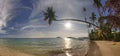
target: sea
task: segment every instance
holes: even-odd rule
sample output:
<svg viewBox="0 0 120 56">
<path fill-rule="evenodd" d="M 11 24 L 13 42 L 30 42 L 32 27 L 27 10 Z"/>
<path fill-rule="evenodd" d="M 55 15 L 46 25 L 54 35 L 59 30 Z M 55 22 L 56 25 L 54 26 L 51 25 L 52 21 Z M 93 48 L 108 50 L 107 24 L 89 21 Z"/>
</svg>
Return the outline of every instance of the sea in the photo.
<svg viewBox="0 0 120 56">
<path fill-rule="evenodd" d="M 19 51 L 19 52 L 31 54 L 35 56 L 85 56 L 83 55 L 87 54 L 87 52 L 89 48 L 89 38 L 85 39 L 87 38 L 83 39 L 85 38 L 81 39 L 77 39 L 67 38 L 0 38 L 0 46 L 3 46 L 9 48 L 13 50 Z"/>
</svg>

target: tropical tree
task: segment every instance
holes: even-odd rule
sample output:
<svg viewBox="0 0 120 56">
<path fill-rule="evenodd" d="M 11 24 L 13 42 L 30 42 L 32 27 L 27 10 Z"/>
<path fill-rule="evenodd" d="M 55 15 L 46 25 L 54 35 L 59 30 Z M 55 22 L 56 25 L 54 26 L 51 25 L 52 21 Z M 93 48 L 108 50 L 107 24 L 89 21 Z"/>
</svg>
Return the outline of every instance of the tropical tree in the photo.
<svg viewBox="0 0 120 56">
<path fill-rule="evenodd" d="M 85 21 L 87 21 L 86 14 L 86 8 L 84 6 L 83 10 L 85 19 Z"/>
<path fill-rule="evenodd" d="M 102 26 L 104 23 L 105 28 L 103 29 L 107 29 L 105 31 L 107 35 L 111 37 L 112 34 L 114 34 L 114 39 L 112 40 L 118 39 L 116 38 L 117 34 L 117 31 L 120 30 L 120 0 L 106 0 L 105 5 L 103 7 L 103 11 L 105 15 L 103 15 L 99 17 L 99 21 L 101 24 Z M 114 33 L 111 32 L 114 30 Z M 99 7 L 99 9 L 100 9 L 100 8 Z"/>
<path fill-rule="evenodd" d="M 100 8 L 103 7 L 102 2 L 101 4 L 101 0 L 93 0 L 94 4 L 94 5 L 97 9 L 98 12 L 100 16 L 102 16 L 101 13 Z"/>
<path fill-rule="evenodd" d="M 96 16 L 94 12 L 92 12 L 91 15 L 90 19 L 94 25 L 95 19 L 96 21 Z"/>
<path fill-rule="evenodd" d="M 55 10 L 54 12 L 53 7 L 48 7 L 46 11 L 43 11 L 44 17 L 45 22 L 47 20 L 50 25 L 53 21 L 74 21 L 86 23 L 94 26 L 98 28 L 100 27 L 90 22 L 84 21 L 85 20 L 75 19 L 60 19 L 62 20 L 58 19 L 60 20 L 56 19 Z"/>
<path fill-rule="evenodd" d="M 56 19 L 55 10 L 54 12 L 52 7 L 48 7 L 46 11 L 43 11 L 44 15 L 44 19 L 46 22 L 47 20 L 49 24 L 51 24 L 53 20 L 54 22 Z"/>
<path fill-rule="evenodd" d="M 97 28 L 94 32 L 93 30 L 94 35 L 97 35 L 94 37 L 99 36 L 97 37 L 102 37 L 102 39 L 110 39 L 109 36 L 110 38 L 112 34 L 113 35 L 112 31 L 114 30 L 114 34 L 116 34 L 114 37 L 115 37 L 115 40 L 117 35 L 118 35 L 117 32 L 119 29 L 120 31 L 120 1 L 118 0 L 106 0 L 106 2 L 104 6 L 101 2 L 101 0 L 92 0 L 94 1 L 94 5 L 96 6 L 98 13 L 98 15 L 93 12 L 92 13 L 90 18 L 92 22 L 87 21 L 86 16 L 86 8 L 83 8 L 85 19 L 86 20 L 74 19 L 60 19 L 62 20 L 58 19 L 60 20 L 56 19 L 56 17 L 55 12 L 52 7 L 48 7 L 46 11 L 43 12 L 45 17 L 44 16 L 44 20 L 48 21 L 49 25 L 50 23 L 51 25 L 52 21 L 66 21 L 71 20 L 72 21 L 83 22 L 89 24 L 89 26 L 93 25 L 94 26 L 98 28 L 98 30 Z M 99 24 L 97 26 L 95 23 L 96 22 Z M 99 21 L 96 21 L 97 19 Z M 108 35 L 109 37 L 107 37 Z"/>
</svg>

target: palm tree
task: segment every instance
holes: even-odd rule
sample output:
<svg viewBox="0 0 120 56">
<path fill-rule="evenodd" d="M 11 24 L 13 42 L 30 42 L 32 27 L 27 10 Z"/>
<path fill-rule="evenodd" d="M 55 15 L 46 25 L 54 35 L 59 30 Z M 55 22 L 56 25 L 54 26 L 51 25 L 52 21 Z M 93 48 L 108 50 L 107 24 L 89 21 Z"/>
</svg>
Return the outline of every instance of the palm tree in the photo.
<svg viewBox="0 0 120 56">
<path fill-rule="evenodd" d="M 84 6 L 83 10 L 85 19 L 85 21 L 87 21 L 86 14 L 86 8 Z"/>
<path fill-rule="evenodd" d="M 91 15 L 90 20 L 91 18 L 91 20 L 94 25 L 95 19 L 96 21 L 96 16 L 94 12 L 92 12 Z"/>
<path fill-rule="evenodd" d="M 116 32 L 118 28 L 120 28 L 120 18 L 115 16 L 114 15 L 112 16 L 112 15 L 109 15 L 109 16 L 102 16 L 99 18 L 99 22 L 102 22 L 103 21 L 106 20 L 106 22 L 104 24 L 106 27 L 105 27 L 107 30 L 105 30 L 107 33 L 111 33 L 113 29 L 115 33 L 114 34 L 115 34 L 114 39 L 113 40 L 115 40 L 116 39 L 116 35 L 117 35 Z M 108 30 L 108 29 L 111 29 L 111 30 Z M 108 31 L 107 31 L 108 30 Z"/>
<path fill-rule="evenodd" d="M 93 0 L 94 4 L 97 9 L 100 16 L 101 16 L 101 13 L 100 8 L 103 7 L 102 2 L 101 4 L 101 0 Z"/>
<path fill-rule="evenodd" d="M 43 11 L 44 15 L 44 20 L 46 21 L 47 20 L 49 24 L 51 24 L 53 20 L 54 22 L 56 19 L 55 10 L 54 12 L 53 7 L 48 7 L 46 11 Z"/>
<path fill-rule="evenodd" d="M 116 30 L 118 28 L 120 28 L 120 18 L 115 16 L 110 15 L 108 16 L 102 16 L 99 18 L 99 22 L 103 22 L 105 19 L 106 21 L 104 24 L 108 27 L 110 27 Z"/>
<path fill-rule="evenodd" d="M 100 28 L 100 27 L 90 22 L 84 21 L 85 20 L 75 19 L 60 19 L 62 20 L 58 19 L 60 20 L 56 19 L 55 10 L 54 12 L 53 7 L 48 7 L 46 11 L 43 11 L 44 17 L 44 19 L 46 22 L 47 20 L 50 25 L 53 21 L 74 21 L 86 23 L 90 25 L 92 25 L 98 28 Z"/>
<path fill-rule="evenodd" d="M 96 21 L 96 16 L 94 12 L 92 12 L 91 15 L 90 20 L 91 18 L 91 20 L 94 25 L 95 19 Z M 94 26 L 90 26 L 93 28 L 91 31 L 95 30 Z"/>
</svg>

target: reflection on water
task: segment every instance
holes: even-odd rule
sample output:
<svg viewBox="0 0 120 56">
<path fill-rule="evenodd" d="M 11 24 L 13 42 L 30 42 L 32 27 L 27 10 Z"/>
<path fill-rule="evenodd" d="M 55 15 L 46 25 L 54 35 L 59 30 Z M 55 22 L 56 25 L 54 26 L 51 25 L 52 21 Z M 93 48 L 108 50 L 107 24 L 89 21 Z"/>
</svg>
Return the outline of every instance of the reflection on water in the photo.
<svg viewBox="0 0 120 56">
<path fill-rule="evenodd" d="M 71 43 L 71 39 L 67 38 L 64 38 L 65 44 L 65 48 L 68 49 L 68 48 L 72 48 Z"/>
<path fill-rule="evenodd" d="M 51 53 L 55 53 L 53 54 L 60 56 L 58 55 L 62 56 L 60 55 L 65 56 L 63 55 L 70 56 L 84 56 L 84 54 L 88 52 L 85 51 L 87 51 L 89 46 L 88 43 L 88 39 L 82 40 L 67 38 L 62 38 L 64 39 L 58 38 L 11 38 L 1 39 L 0 37 L 0 47 L 5 47 L 15 50 L 19 51 L 25 53 L 23 52 L 28 53 L 35 54 L 35 55 L 37 54 L 39 56 L 44 56 L 42 55 L 47 53 L 47 56 L 49 52 L 51 56 Z M 64 55 L 58 53 L 59 51 L 63 51 L 65 52 Z M 54 51 L 56 52 L 53 52 Z M 56 54 L 57 53 L 59 54 Z"/>
<path fill-rule="evenodd" d="M 68 51 L 67 50 L 65 54 L 68 56 L 74 56 Z"/>
<path fill-rule="evenodd" d="M 72 43 L 71 39 L 68 38 L 64 38 L 65 44 L 65 49 L 71 49 L 72 47 L 71 43 Z M 72 55 L 69 50 L 66 50 L 65 53 L 67 56 L 72 56 Z"/>
</svg>

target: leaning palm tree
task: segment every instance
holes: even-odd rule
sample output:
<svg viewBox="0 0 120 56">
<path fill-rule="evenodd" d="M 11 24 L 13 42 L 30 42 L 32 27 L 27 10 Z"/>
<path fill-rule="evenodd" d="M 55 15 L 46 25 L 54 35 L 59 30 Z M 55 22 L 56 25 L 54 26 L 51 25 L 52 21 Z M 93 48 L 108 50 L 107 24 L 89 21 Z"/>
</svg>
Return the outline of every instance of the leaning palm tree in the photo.
<svg viewBox="0 0 120 56">
<path fill-rule="evenodd" d="M 48 7 L 46 11 L 43 11 L 44 15 L 44 20 L 48 21 L 49 24 L 53 23 L 51 22 L 57 19 L 56 18 L 55 12 L 52 7 Z"/>
<path fill-rule="evenodd" d="M 44 17 L 44 19 L 46 22 L 47 20 L 50 25 L 53 21 L 74 21 L 86 23 L 94 26 L 98 28 L 100 28 L 100 27 L 90 22 L 84 21 L 85 20 L 75 19 L 60 19 L 62 20 L 58 19 L 60 20 L 56 19 L 55 10 L 54 12 L 53 7 L 48 7 L 46 11 L 43 11 Z"/>
</svg>

